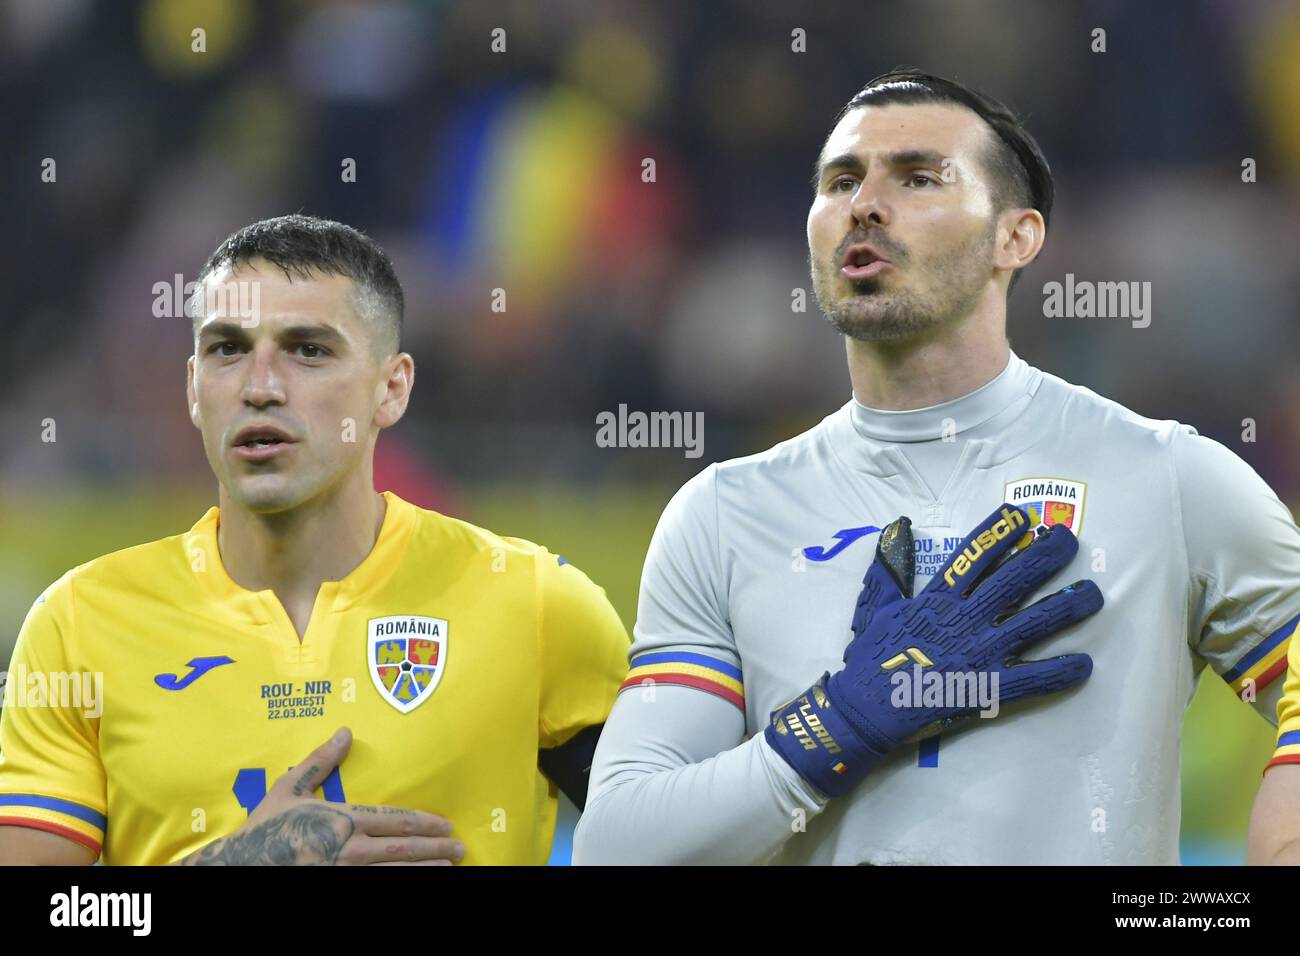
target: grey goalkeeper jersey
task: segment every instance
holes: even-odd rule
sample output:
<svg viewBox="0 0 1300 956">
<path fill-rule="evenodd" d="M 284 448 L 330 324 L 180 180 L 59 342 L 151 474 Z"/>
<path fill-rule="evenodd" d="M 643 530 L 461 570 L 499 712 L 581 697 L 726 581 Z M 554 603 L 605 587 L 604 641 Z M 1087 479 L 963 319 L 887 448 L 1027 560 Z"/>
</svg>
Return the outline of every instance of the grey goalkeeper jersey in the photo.
<svg viewBox="0 0 1300 956">
<path fill-rule="evenodd" d="M 1207 665 L 1273 722 L 1288 642 L 1300 616 L 1300 535 L 1288 510 L 1255 472 L 1227 448 L 1174 421 L 1153 421 L 1031 366 L 1012 354 L 1005 370 L 985 387 L 952 402 L 916 411 L 879 412 L 851 401 L 811 430 L 762 454 L 710 466 L 683 487 L 663 512 L 644 565 L 630 674 L 603 731 L 575 844 L 575 863 L 1169 864 L 1178 862 L 1180 731 L 1196 680 Z M 1081 540 L 1076 559 L 1029 600 L 1086 577 L 1095 580 L 1107 602 L 1099 614 L 1031 648 L 1028 658 L 1084 651 L 1095 660 L 1091 679 L 1067 693 L 1004 706 L 999 715 L 899 749 L 848 796 L 828 801 L 772 751 L 762 733 L 772 711 L 842 664 L 853 608 L 880 529 L 901 514 L 912 517 L 918 556 L 917 591 L 967 532 L 1002 501 L 1024 506 L 1046 523 L 1068 523 Z"/>
</svg>

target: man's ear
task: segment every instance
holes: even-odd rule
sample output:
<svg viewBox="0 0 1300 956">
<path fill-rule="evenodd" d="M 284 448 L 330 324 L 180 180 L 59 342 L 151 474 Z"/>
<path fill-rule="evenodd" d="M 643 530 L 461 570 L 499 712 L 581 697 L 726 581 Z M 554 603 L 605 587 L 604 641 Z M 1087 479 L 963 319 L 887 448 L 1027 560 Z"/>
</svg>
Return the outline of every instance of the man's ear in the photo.
<svg viewBox="0 0 1300 956">
<path fill-rule="evenodd" d="M 202 429 L 194 382 L 195 359 L 192 354 L 187 360 L 186 393 L 190 419 L 196 428 Z"/>
<path fill-rule="evenodd" d="M 383 390 L 380 403 L 374 415 L 373 422 L 380 430 L 390 427 L 400 420 L 406 409 L 414 382 L 414 363 L 409 353 L 402 352 L 395 356 L 386 379 L 380 386 Z"/>
<path fill-rule="evenodd" d="M 1025 268 L 1036 259 L 1045 241 L 1045 225 L 1041 213 L 1033 209 L 1021 209 L 1004 213 L 1000 225 L 1004 231 L 995 250 L 995 265 L 1009 271 Z"/>
</svg>

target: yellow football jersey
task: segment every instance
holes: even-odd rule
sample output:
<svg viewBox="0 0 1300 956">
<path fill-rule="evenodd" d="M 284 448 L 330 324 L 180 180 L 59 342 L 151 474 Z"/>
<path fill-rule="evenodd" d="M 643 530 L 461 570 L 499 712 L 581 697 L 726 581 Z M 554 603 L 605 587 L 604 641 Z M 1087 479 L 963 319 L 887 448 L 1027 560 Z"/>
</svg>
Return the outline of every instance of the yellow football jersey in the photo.
<svg viewBox="0 0 1300 956">
<path fill-rule="evenodd" d="M 1274 753 L 1265 770 L 1274 765 L 1286 763 L 1300 763 L 1300 640 L 1295 639 L 1295 635 L 1300 633 L 1300 615 L 1286 624 L 1283 628 L 1292 638 L 1285 656 L 1275 664 L 1272 670 L 1287 668 L 1283 695 L 1277 705 L 1277 738 Z"/>
<path fill-rule="evenodd" d="M 49 829 L 98 851 L 106 864 L 171 863 L 241 826 L 277 778 L 345 724 L 354 731 L 351 752 L 318 792 L 324 799 L 420 809 L 446 817 L 466 849 L 466 864 L 545 864 L 556 816 L 555 787 L 537 770 L 538 750 L 558 746 L 586 727 L 604 722 L 627 671 L 628 634 L 602 591 L 577 569 L 536 544 L 500 536 L 414 505 L 386 491 L 387 512 L 372 552 L 343 581 L 323 583 L 302 641 L 274 592 L 244 590 L 227 576 L 216 543 L 220 509 L 213 507 L 188 532 L 104 556 L 67 572 L 36 601 L 19 634 L 0 715 L 0 822 Z"/>
</svg>

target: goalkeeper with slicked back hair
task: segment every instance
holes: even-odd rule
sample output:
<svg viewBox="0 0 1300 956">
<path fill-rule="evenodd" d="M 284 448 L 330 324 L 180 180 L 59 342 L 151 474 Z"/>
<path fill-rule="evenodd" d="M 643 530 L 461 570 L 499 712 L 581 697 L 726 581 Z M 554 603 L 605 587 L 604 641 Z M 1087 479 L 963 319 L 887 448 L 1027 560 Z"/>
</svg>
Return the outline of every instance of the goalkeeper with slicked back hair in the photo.
<svg viewBox="0 0 1300 956">
<path fill-rule="evenodd" d="M 1007 293 L 1043 247 L 1053 202 L 1052 175 L 1039 147 L 1008 108 L 956 82 L 913 70 L 872 79 L 842 110 L 817 160 L 807 234 L 812 279 L 821 308 L 846 343 L 852 397 L 818 426 L 761 454 L 708 467 L 679 491 L 660 519 L 645 563 L 629 675 L 599 742 L 589 801 L 575 838 L 576 863 L 1163 864 L 1179 862 L 1179 732 L 1197 680 L 1208 668 L 1272 720 L 1289 641 L 1300 617 L 1300 533 L 1286 508 L 1253 470 L 1223 446 L 1174 421 L 1154 421 L 1027 364 L 1010 350 L 1006 329 Z"/>
</svg>

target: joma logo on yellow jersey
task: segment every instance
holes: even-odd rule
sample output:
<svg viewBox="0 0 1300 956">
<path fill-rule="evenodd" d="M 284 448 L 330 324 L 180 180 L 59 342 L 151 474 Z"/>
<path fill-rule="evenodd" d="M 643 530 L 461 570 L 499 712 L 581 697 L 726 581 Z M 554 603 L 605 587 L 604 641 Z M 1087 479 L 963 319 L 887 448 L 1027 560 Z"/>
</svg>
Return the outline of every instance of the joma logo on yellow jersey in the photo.
<svg viewBox="0 0 1300 956">
<path fill-rule="evenodd" d="M 970 570 L 976 560 L 997 542 L 1010 536 L 1026 523 L 1023 513 L 1005 506 L 1001 512 L 1002 518 L 974 538 L 971 545 L 964 549 L 955 559 L 943 578 L 949 586 L 955 586 L 957 578 L 962 577 Z"/>
</svg>

